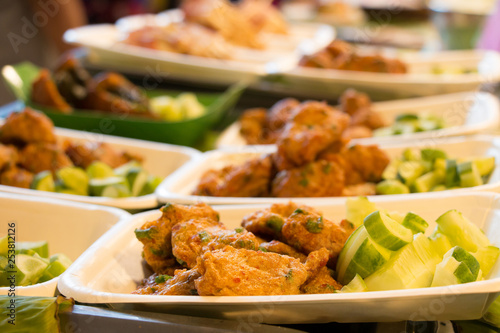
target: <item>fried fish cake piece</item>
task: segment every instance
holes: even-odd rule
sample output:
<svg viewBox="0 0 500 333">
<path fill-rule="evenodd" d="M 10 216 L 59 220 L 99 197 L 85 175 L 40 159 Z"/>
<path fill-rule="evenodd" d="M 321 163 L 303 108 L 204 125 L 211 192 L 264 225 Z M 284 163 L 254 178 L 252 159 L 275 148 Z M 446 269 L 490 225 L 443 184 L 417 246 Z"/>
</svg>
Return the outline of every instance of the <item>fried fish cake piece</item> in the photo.
<svg viewBox="0 0 500 333">
<path fill-rule="evenodd" d="M 256 197 L 268 195 L 272 171 L 272 164 L 270 156 L 265 156 L 252 159 L 240 165 L 232 165 L 216 171 L 207 171 L 201 178 L 199 183 L 193 193 L 196 195 L 203 195 L 225 197 Z"/>
<path fill-rule="evenodd" d="M 54 173 L 58 170 L 65 167 L 73 166 L 72 162 L 62 149 L 56 145 L 42 142 L 43 143 L 32 143 L 25 146 L 20 153 L 19 164 L 29 171 L 36 174 L 42 171 L 48 170 Z"/>
<path fill-rule="evenodd" d="M 345 181 L 344 169 L 336 163 L 324 160 L 319 160 L 314 162 L 309 163 L 304 166 L 288 170 L 283 170 L 279 172 L 272 181 L 271 194 L 275 197 L 318 197 L 337 196 L 341 195 L 344 187 Z"/>
<path fill-rule="evenodd" d="M 361 145 L 355 145 L 346 149 L 342 154 L 352 172 L 356 172 L 360 175 L 362 182 L 369 182 L 378 183 L 382 178 L 382 174 L 388 164 L 389 164 L 390 160 L 387 154 L 376 145 L 371 145 L 367 146 Z M 353 185 L 357 183 L 352 183 L 349 185 Z"/>
<path fill-rule="evenodd" d="M 301 205 L 300 206 L 293 202 L 290 202 L 286 204 L 279 204 L 281 203 L 274 204 L 267 208 L 259 210 L 247 215 L 243 218 L 241 223 L 242 227 L 256 235 L 260 236 L 267 239 L 279 239 L 281 236 L 281 229 L 284 223 L 284 219 L 291 215 L 297 208 L 301 208 L 317 212 L 312 207 Z"/>
<path fill-rule="evenodd" d="M 240 124 L 240 133 L 245 139 L 248 144 L 262 144 L 265 140 L 267 120 L 267 110 L 264 108 L 253 108 L 244 111 L 239 120 Z"/>
<path fill-rule="evenodd" d="M 371 100 L 367 94 L 359 92 L 354 89 L 348 89 L 340 96 L 339 100 L 342 111 L 352 116 L 360 110 L 364 109 L 369 110 L 371 106 Z"/>
<path fill-rule="evenodd" d="M 10 166 L 15 166 L 18 161 L 19 155 L 18 157 L 18 152 L 16 147 L 11 145 L 6 145 L 0 144 L 0 171 L 9 167 Z"/>
<path fill-rule="evenodd" d="M 195 281 L 196 288 L 200 296 L 234 296 L 267 295 L 286 295 L 299 294 L 301 286 L 308 278 L 306 266 L 297 259 L 275 253 L 266 252 L 243 249 L 236 249 L 228 245 L 222 249 L 205 252 L 202 257 L 198 258 L 198 270 L 202 276 Z"/>
<path fill-rule="evenodd" d="M 60 93 L 55 82 L 52 78 L 50 72 L 46 69 L 42 69 L 39 74 L 37 78 L 33 81 L 31 89 L 32 91 L 30 96 L 32 101 L 41 105 L 50 107 L 55 109 L 62 113 L 68 114 L 72 112 L 72 108 Z"/>
<path fill-rule="evenodd" d="M 316 274 L 303 285 L 301 287 L 301 292 L 304 294 L 319 294 L 334 293 L 342 288 L 342 285 L 333 278 L 331 274 L 331 270 L 325 266 L 321 268 L 317 274 Z"/>
<path fill-rule="evenodd" d="M 307 258 L 306 254 L 301 253 L 292 247 L 284 243 L 277 240 L 273 240 L 269 242 L 260 243 L 259 248 L 260 250 L 264 249 L 268 252 L 279 253 L 277 254 L 285 255 L 298 259 L 303 263 L 305 263 Z"/>
<path fill-rule="evenodd" d="M 291 119 L 294 109 L 300 105 L 299 101 L 293 98 L 287 98 L 279 101 L 272 106 L 267 113 L 267 123 L 270 130 L 273 131 L 281 130 L 290 119 Z"/>
<path fill-rule="evenodd" d="M 300 252 L 307 254 L 325 247 L 329 253 L 329 267 L 333 267 L 340 252 L 345 242 L 354 229 L 354 226 L 346 221 L 342 221 L 339 225 L 325 218 L 321 215 L 317 213 L 301 209 L 298 209 L 286 219 L 282 229 L 282 240 L 289 245 L 293 247 Z"/>
<path fill-rule="evenodd" d="M 34 178 L 34 174 L 24 169 L 13 166 L 15 165 L 9 167 L 0 174 L 0 184 L 4 185 L 17 187 L 24 188 L 29 188 Z"/>
<path fill-rule="evenodd" d="M 40 112 L 35 111 L 30 108 L 26 108 L 21 112 L 11 113 L 6 119 L 0 130 L 0 141 L 4 143 L 26 144 L 29 143 L 56 143 L 56 137 L 54 133 L 54 126 L 52 121 L 47 116 Z"/>
<path fill-rule="evenodd" d="M 197 295 L 194 283 L 195 280 L 201 276 L 196 269 L 179 269 L 174 272 L 173 276 L 162 274 L 157 274 L 155 273 L 143 281 L 132 294 L 151 295 Z"/>
<path fill-rule="evenodd" d="M 349 140 L 363 138 L 368 138 L 373 136 L 373 131 L 369 128 L 365 126 L 350 126 L 343 132 L 342 137 Z"/>
<path fill-rule="evenodd" d="M 346 114 L 337 110 L 323 102 L 311 101 L 307 101 L 294 108 L 292 119 L 286 126 L 283 132 L 277 142 L 277 151 L 273 156 L 273 160 L 275 165 L 279 171 L 292 168 L 306 164 L 315 160 L 319 154 L 337 141 L 341 139 L 342 132 L 346 129 L 351 118 Z"/>
<path fill-rule="evenodd" d="M 154 271 L 159 273 L 175 265 L 176 260 L 172 253 L 172 228 L 175 224 L 194 219 L 209 219 L 214 221 L 214 223 L 218 223 L 220 215 L 209 206 L 203 203 L 198 203 L 194 205 L 184 205 L 168 203 L 161 208 L 162 216 L 156 220 L 146 222 L 139 228 L 135 230 L 136 238 L 144 245 L 143 250 L 145 260 Z"/>
<path fill-rule="evenodd" d="M 117 150 L 107 143 L 101 142 L 92 142 L 88 141 L 84 142 L 71 142 L 67 141 L 65 144 L 65 151 L 75 165 L 84 168 L 86 168 L 95 161 L 101 161 L 114 168 L 118 167 L 130 161 L 135 160 L 141 163 L 142 159 L 141 156 L 127 152 Z"/>
</svg>

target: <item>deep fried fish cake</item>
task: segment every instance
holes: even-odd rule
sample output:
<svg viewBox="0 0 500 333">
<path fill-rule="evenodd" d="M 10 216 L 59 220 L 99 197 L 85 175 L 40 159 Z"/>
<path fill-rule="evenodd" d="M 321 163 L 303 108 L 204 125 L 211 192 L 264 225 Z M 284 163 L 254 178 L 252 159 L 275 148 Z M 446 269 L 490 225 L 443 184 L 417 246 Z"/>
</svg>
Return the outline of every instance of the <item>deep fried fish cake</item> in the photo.
<svg viewBox="0 0 500 333">
<path fill-rule="evenodd" d="M 38 173 L 42 171 L 48 170 L 54 173 L 61 168 L 66 167 L 73 166 L 72 162 L 64 152 L 64 151 L 54 144 L 40 143 L 31 143 L 24 147 L 19 155 L 20 157 L 19 164 L 29 171 L 34 173 Z"/>
<path fill-rule="evenodd" d="M 4 143 L 19 143 L 23 144 L 32 143 L 56 143 L 56 137 L 54 133 L 54 126 L 51 120 L 45 115 L 30 108 L 25 108 L 23 112 L 10 113 L 0 131 L 0 141 Z"/>
</svg>

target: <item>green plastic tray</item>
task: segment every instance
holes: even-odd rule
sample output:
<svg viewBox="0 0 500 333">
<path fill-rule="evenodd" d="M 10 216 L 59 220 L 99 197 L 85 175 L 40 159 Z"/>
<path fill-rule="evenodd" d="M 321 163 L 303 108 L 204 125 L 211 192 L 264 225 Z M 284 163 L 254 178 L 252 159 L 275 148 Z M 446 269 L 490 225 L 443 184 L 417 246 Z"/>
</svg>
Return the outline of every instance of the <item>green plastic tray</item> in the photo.
<svg viewBox="0 0 500 333">
<path fill-rule="evenodd" d="M 201 137 L 224 117 L 227 112 L 234 107 L 246 86 L 242 83 L 235 84 L 222 94 L 208 93 L 197 93 L 196 95 L 201 104 L 207 107 L 206 113 L 202 117 L 181 121 L 173 122 L 145 119 L 132 116 L 123 116 L 89 110 L 75 110 L 70 114 L 63 114 L 49 107 L 42 106 L 34 103 L 30 100 L 32 82 L 38 75 L 40 68 L 29 62 L 25 62 L 15 65 L 8 65 L 2 68 L 2 77 L 18 99 L 26 105 L 43 112 L 54 121 L 55 126 L 104 134 L 189 146 L 194 146 Z M 145 93 L 151 97 L 162 95 L 175 96 L 181 92 L 162 90 L 149 90 Z"/>
</svg>

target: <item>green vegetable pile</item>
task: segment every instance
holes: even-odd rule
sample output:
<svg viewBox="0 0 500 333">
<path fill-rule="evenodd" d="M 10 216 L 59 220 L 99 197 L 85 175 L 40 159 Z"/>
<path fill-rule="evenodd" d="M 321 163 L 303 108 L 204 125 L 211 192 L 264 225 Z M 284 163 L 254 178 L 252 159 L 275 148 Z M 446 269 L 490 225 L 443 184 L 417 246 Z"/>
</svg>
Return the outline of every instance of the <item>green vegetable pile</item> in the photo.
<svg viewBox="0 0 500 333">
<path fill-rule="evenodd" d="M 31 189 L 77 195 L 89 196 L 98 196 L 115 198 L 143 196 L 154 192 L 157 186 L 161 183 L 162 179 L 156 176 L 148 174 L 148 172 L 142 168 L 138 162 L 132 161 L 114 169 L 102 162 L 97 161 L 89 165 L 86 170 L 78 167 L 66 167 L 57 171 L 55 179 L 50 171 L 44 171 L 39 173 L 35 176 L 31 185 Z"/>
<path fill-rule="evenodd" d="M 27 242 L 15 242 L 15 251 L 9 251 L 8 242 L 8 235 L 0 239 L 0 287 L 15 285 L 16 286 L 27 286 L 48 281 L 62 274 L 73 262 L 65 255 L 60 253 L 49 256 L 48 244 L 47 241 Z"/>
<path fill-rule="evenodd" d="M 405 214 L 380 210 L 365 197 L 347 199 L 347 220 L 359 226 L 348 239 L 339 256 L 336 269 L 337 280 L 344 285 L 343 292 L 378 291 L 400 289 L 435 287 L 479 281 L 488 276 L 500 253 L 500 249 L 492 245 L 483 232 L 458 211 L 450 209 L 435 220 L 437 225 L 430 237 L 424 235 L 429 225 L 423 218 L 412 212 Z"/>
<path fill-rule="evenodd" d="M 450 159 L 444 151 L 436 149 L 406 149 L 403 153 L 401 158 L 393 159 L 384 171 L 382 175 L 383 181 L 377 184 L 376 189 L 377 194 L 402 194 L 420 192 L 439 191 L 458 188 L 478 186 L 487 183 L 489 178 L 495 167 L 495 157 L 481 157 L 466 159 Z"/>
<path fill-rule="evenodd" d="M 377 129 L 373 132 L 373 136 L 377 137 L 407 134 L 430 131 L 435 130 L 442 129 L 446 127 L 446 125 L 443 119 L 439 117 L 431 115 L 402 114 L 397 116 L 394 123 L 390 126 Z"/>
<path fill-rule="evenodd" d="M 191 93 L 183 93 L 176 97 L 166 96 L 155 97 L 150 99 L 150 106 L 152 113 L 158 115 L 163 119 L 167 121 L 180 121 L 200 117 L 206 112 L 206 108 L 199 102 L 195 94 Z"/>
</svg>

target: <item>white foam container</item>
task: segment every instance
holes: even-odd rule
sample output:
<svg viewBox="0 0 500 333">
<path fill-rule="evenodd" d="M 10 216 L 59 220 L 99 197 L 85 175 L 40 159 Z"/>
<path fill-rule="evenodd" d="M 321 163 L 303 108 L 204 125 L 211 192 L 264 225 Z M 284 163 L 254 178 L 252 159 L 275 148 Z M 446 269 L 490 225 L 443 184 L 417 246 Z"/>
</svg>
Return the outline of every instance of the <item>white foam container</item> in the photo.
<svg viewBox="0 0 500 333">
<path fill-rule="evenodd" d="M 245 146 L 240 148 L 215 150 L 204 153 L 200 159 L 186 164 L 162 182 L 158 187 L 155 192 L 160 202 L 194 203 L 199 201 L 214 205 L 223 204 L 246 204 L 287 202 L 291 200 L 303 202 L 307 204 L 341 202 L 345 201 L 345 197 L 291 198 L 257 197 L 250 198 L 236 197 L 215 197 L 191 195 L 205 171 L 212 169 L 219 169 L 227 165 L 243 163 L 247 160 L 261 155 L 274 152 L 276 148 L 270 144 L 260 146 Z M 500 137 L 478 135 L 474 136 L 439 138 L 432 137 L 412 142 L 389 143 L 384 142 L 379 145 L 388 155 L 392 159 L 401 156 L 404 149 L 412 147 L 419 148 L 434 148 L 441 149 L 447 153 L 450 158 L 454 158 L 478 156 L 494 156 L 497 162 L 496 166 L 487 184 L 469 188 L 465 188 L 443 191 L 447 194 L 455 193 L 461 191 L 500 191 Z M 419 193 L 390 195 L 396 197 L 410 197 L 427 195 Z"/>
<path fill-rule="evenodd" d="M 276 324 L 340 322 L 388 322 L 406 320 L 423 321 L 460 319 L 464 320 L 480 318 L 500 291 L 500 264 L 496 264 L 487 280 L 454 286 L 360 293 L 275 296 L 224 296 L 220 297 L 136 295 L 131 294 L 140 280 L 152 273 L 145 268 L 141 255 L 142 245 L 135 237 L 134 230 L 146 222 L 157 218 L 162 214 L 157 210 L 135 215 L 131 218 L 116 225 L 79 258 L 59 281 L 58 288 L 62 294 L 84 303 L 108 304 L 115 308 L 132 308 L 162 312 L 238 320 L 244 322 L 262 322 Z M 478 193 L 454 192 L 448 194 L 436 193 L 417 196 L 384 196 L 369 198 L 380 207 L 403 212 L 412 211 L 420 215 L 430 223 L 429 232 L 434 228 L 436 218 L 450 209 L 457 209 L 483 230 L 494 246 L 500 246 L 500 195 L 492 193 Z M 269 205 L 217 206 L 223 224 L 230 228 L 239 227 L 243 216 Z M 316 206 L 328 218 L 338 222 L 345 217 L 345 208 L 343 203 L 331 200 L 325 204 Z"/>
<path fill-rule="evenodd" d="M 150 174 L 165 178 L 187 162 L 197 158 L 201 155 L 199 151 L 191 148 L 142 140 L 123 138 L 96 133 L 57 128 L 55 130 L 58 141 L 62 142 L 67 139 L 73 142 L 104 142 L 118 150 L 122 150 L 144 157 L 143 166 Z M 144 209 L 156 207 L 158 203 L 155 193 L 143 196 L 122 198 L 114 198 L 76 195 L 60 193 L 41 191 L 10 186 L 0 185 L 0 192 L 14 193 L 75 201 L 115 207 L 125 209 Z"/>
<path fill-rule="evenodd" d="M 381 116 L 386 124 L 392 124 L 398 115 L 410 113 L 434 115 L 443 119 L 450 126 L 445 129 L 394 136 L 365 138 L 353 140 L 353 142 L 366 144 L 377 143 L 394 140 L 406 140 L 411 141 L 424 139 L 481 133 L 498 128 L 500 113 L 500 105 L 497 97 L 485 92 L 468 92 L 443 95 L 372 103 L 372 110 Z M 227 128 L 219 137 L 216 143 L 217 148 L 225 148 L 247 145 L 240 133 L 241 124 L 237 121 Z"/>
<path fill-rule="evenodd" d="M 129 213 L 119 209 L 47 198 L 37 197 L 6 193 L 0 193 L 0 219 L 1 223 L 0 238 L 9 233 L 9 223 L 15 223 L 14 232 L 16 241 L 48 241 L 49 255 L 60 253 L 66 254 L 73 262 L 102 235 L 117 223 L 130 217 Z M 16 296 L 54 296 L 59 276 L 48 281 L 30 286 L 17 286 L 14 292 Z M 10 287 L 0 287 L 0 295 L 8 295 Z"/>
</svg>

